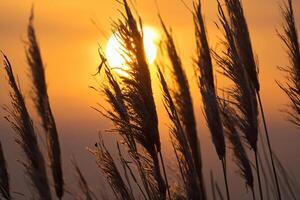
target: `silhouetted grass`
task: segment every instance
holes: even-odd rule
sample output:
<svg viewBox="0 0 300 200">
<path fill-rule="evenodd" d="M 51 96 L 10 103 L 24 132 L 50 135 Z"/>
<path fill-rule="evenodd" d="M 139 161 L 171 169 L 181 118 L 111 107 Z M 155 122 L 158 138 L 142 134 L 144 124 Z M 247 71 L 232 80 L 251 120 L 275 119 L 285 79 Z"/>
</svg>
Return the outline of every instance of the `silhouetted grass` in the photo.
<svg viewBox="0 0 300 200">
<path fill-rule="evenodd" d="M 4 64 L 8 79 L 11 90 L 10 94 L 11 102 L 11 108 L 7 108 L 8 114 L 9 114 L 6 118 L 15 132 L 17 136 L 15 140 L 17 144 L 21 147 L 25 155 L 25 159 L 20 163 L 24 166 L 25 171 L 38 195 L 39 199 L 50 200 L 51 196 L 50 189 L 46 172 L 45 162 L 42 154 L 39 148 L 36 134 L 34 130 L 33 124 L 30 116 L 25 104 L 24 98 L 16 81 L 13 72 L 11 65 L 7 57 L 3 54 L 4 60 Z"/>
<path fill-rule="evenodd" d="M 234 154 L 234 161 L 239 168 L 240 172 L 240 175 L 245 179 L 246 185 L 250 187 L 252 191 L 253 197 L 254 200 L 255 198 L 254 185 L 254 180 L 250 163 L 245 149 L 239 134 L 238 129 L 238 117 L 234 109 L 232 109 L 225 99 L 224 102 L 221 102 L 221 111 L 226 135 L 228 139 L 231 144 L 231 147 Z"/>
<path fill-rule="evenodd" d="M 63 184 L 63 177 L 61 159 L 61 154 L 59 141 L 58 134 L 54 117 L 51 108 L 47 91 L 45 72 L 44 65 L 42 59 L 38 42 L 37 42 L 35 30 L 33 24 L 34 14 L 32 9 L 27 32 L 28 36 L 27 50 L 26 51 L 27 61 L 30 68 L 31 76 L 33 84 L 33 101 L 40 117 L 42 121 L 42 125 L 46 133 L 47 146 L 48 154 L 50 162 L 50 167 L 52 171 L 52 176 L 54 180 L 56 194 L 59 199 L 61 199 L 63 195 L 64 191 Z"/>
<path fill-rule="evenodd" d="M 129 189 L 126 184 L 125 184 L 117 167 L 111 155 L 108 151 L 104 144 L 101 134 L 99 134 L 99 142 L 95 144 L 95 148 L 94 150 L 90 149 L 89 151 L 95 156 L 96 162 L 99 167 L 102 171 L 103 173 L 106 177 L 114 194 L 117 199 L 129 200 L 134 199 L 134 197 L 130 195 Z"/>
<path fill-rule="evenodd" d="M 184 129 L 182 125 L 174 102 L 169 91 L 169 89 L 162 73 L 158 67 L 158 75 L 160 80 L 163 93 L 165 110 L 166 109 L 171 122 L 170 131 L 170 136 L 174 151 L 176 155 L 177 160 L 179 167 L 182 180 L 183 180 L 186 196 L 185 198 L 190 199 L 203 199 L 202 189 L 200 184 L 200 180 L 198 178 L 196 166 L 193 156 L 190 144 L 187 136 L 184 131 Z"/>
<path fill-rule="evenodd" d="M 275 183 L 279 199 L 281 199 L 281 194 L 277 176 L 276 170 L 272 153 L 272 149 L 269 134 L 262 102 L 260 95 L 260 88 L 258 74 L 258 66 L 255 61 L 251 40 L 250 35 L 243 8 L 241 0 L 225 0 L 225 5 L 226 5 L 230 23 L 230 28 L 232 32 L 234 42 L 236 47 L 237 55 L 240 61 L 245 69 L 251 87 L 253 87 L 257 97 L 262 117 L 263 123 L 264 128 L 267 141 L 267 145 L 269 152 L 269 156 L 271 161 L 273 173 L 275 179 Z"/>
<path fill-rule="evenodd" d="M 194 17 L 195 31 L 197 50 L 197 54 L 196 63 L 198 68 L 197 70 L 199 73 L 199 85 L 203 100 L 203 103 L 206 120 L 212 136 L 213 142 L 220 160 L 223 160 L 225 157 L 225 143 L 223 129 L 220 114 L 214 79 L 213 70 L 212 60 L 208 43 L 207 35 L 203 18 L 201 11 L 201 5 L 200 0 L 195 6 Z"/>
<path fill-rule="evenodd" d="M 289 115 L 289 120 L 297 126 L 300 127 L 300 50 L 299 45 L 298 34 L 295 22 L 292 0 L 286 0 L 284 4 L 281 9 L 282 18 L 284 19 L 283 25 L 283 29 L 282 33 L 277 33 L 286 47 L 289 60 L 290 64 L 287 68 L 279 68 L 283 71 L 287 73 L 286 83 L 283 84 L 278 82 L 279 87 L 286 93 L 290 101 L 288 108 L 289 107 L 286 111 Z"/>
<path fill-rule="evenodd" d="M 201 199 L 206 199 L 206 192 L 205 192 L 203 176 L 202 171 L 202 162 L 200 145 L 199 140 L 197 133 L 196 127 L 196 123 L 193 106 L 190 90 L 189 84 L 186 75 L 185 71 L 183 68 L 181 60 L 178 54 L 171 33 L 167 29 L 164 23 L 160 17 L 162 26 L 166 36 L 165 47 L 168 53 L 169 58 L 171 62 L 172 79 L 174 80 L 175 84 L 175 88 L 172 92 L 174 97 L 174 104 L 176 108 L 180 122 L 182 123 L 183 130 L 188 140 L 191 150 L 197 173 L 198 173 L 200 185 L 201 193 Z"/>
<path fill-rule="evenodd" d="M 79 189 L 81 193 L 81 197 L 80 195 L 79 199 L 86 200 L 92 200 L 96 199 L 95 196 L 88 185 L 87 181 L 86 180 L 77 163 L 75 159 L 73 158 L 71 161 L 71 162 L 73 166 L 78 179 L 78 183 Z"/>
<path fill-rule="evenodd" d="M 200 92 L 201 92 L 205 118 L 209 128 L 216 151 L 222 164 L 225 183 L 226 189 L 227 198 L 230 199 L 227 177 L 226 166 L 226 150 L 222 120 L 220 114 L 220 110 L 218 102 L 218 98 L 216 93 L 216 89 L 214 80 L 213 69 L 211 54 L 208 42 L 206 30 L 201 9 L 201 0 L 194 4 L 194 11 L 193 16 L 195 27 L 195 32 L 197 52 L 197 56 L 196 60 L 197 70 Z"/>
<path fill-rule="evenodd" d="M 98 197 L 92 192 L 83 174 L 74 160 L 72 162 L 78 181 L 78 198 L 87 200 L 112 198 L 124 200 L 144 199 L 149 200 L 200 200 L 207 199 L 202 172 L 202 161 L 189 83 L 181 59 L 177 52 L 172 34 L 160 19 L 166 39 L 164 48 L 171 62 L 172 80 L 175 84 L 175 89 L 171 91 L 159 67 L 158 75 L 162 91 L 163 102 L 169 118 L 170 126 L 170 137 L 180 174 L 180 180 L 170 190 L 162 153 L 157 113 L 153 95 L 151 76 L 144 49 L 142 20 L 134 16 L 126 0 L 120 2 L 124 7 L 121 18 L 112 23 L 116 37 L 122 45 L 122 50 L 128 70 L 124 71 L 128 75 L 121 75 L 108 65 L 104 53 L 100 51 L 100 60 L 99 73 L 104 72 L 103 82 L 98 91 L 107 101 L 109 108 L 99 105 L 102 108 L 93 108 L 113 122 L 113 127 L 105 132 L 115 133 L 122 138 L 115 146 L 119 156 L 116 160 L 107 148 L 101 134 L 94 148 L 89 150 L 94 156 L 96 163 L 109 184 L 114 196 L 105 195 Z M 199 87 L 202 97 L 204 114 L 218 157 L 222 163 L 227 199 L 230 199 L 226 162 L 226 146 L 230 147 L 233 153 L 233 160 L 239 169 L 239 173 L 252 191 L 253 199 L 255 199 L 255 183 L 245 145 L 249 146 L 255 154 L 256 169 L 260 192 L 260 200 L 265 197 L 261 182 L 260 169 L 263 169 L 263 175 L 267 176 L 263 167 L 263 163 L 258 154 L 258 105 L 261 109 L 268 146 L 273 167 L 267 170 L 274 172 L 277 194 L 273 191 L 273 197 L 297 199 L 299 195 L 293 179 L 286 168 L 272 151 L 260 96 L 260 85 L 249 33 L 241 1 L 237 0 L 224 0 L 227 12 L 223 10 L 219 0 L 218 4 L 219 18 L 224 39 L 221 43 L 223 47 L 221 52 L 211 52 L 209 45 L 200 1 L 194 1 L 193 21 L 195 25 L 196 51 L 195 61 Z M 7 57 L 2 55 L 10 89 L 11 107 L 4 107 L 8 113 L 7 119 L 17 136 L 15 140 L 24 152 L 24 157 L 21 162 L 33 188 L 32 199 L 51 200 L 51 194 L 44 157 L 39 147 L 36 133 L 22 93 L 13 73 L 11 65 Z M 29 19 L 26 55 L 30 69 L 34 94 L 32 99 L 40 117 L 46 134 L 48 151 L 56 195 L 61 200 L 65 191 L 61 166 L 61 156 L 58 135 L 47 92 L 45 71 L 33 24 L 33 11 Z M 287 48 L 290 64 L 288 68 L 280 68 L 288 73 L 287 83 L 279 85 L 288 96 L 291 103 L 288 112 L 291 121 L 299 126 L 300 54 L 299 45 L 292 4 L 292 0 L 288 0 L 281 9 L 284 20 L 283 32 L 280 36 Z M 4 199 L 13 199 L 14 190 L 10 186 L 9 176 L 1 143 L 0 144 L 0 193 Z M 212 55 L 225 76 L 231 80 L 234 85 L 224 90 L 228 99 L 219 99 L 214 77 Z M 212 199 L 225 199 L 211 171 Z M 262 140 L 263 147 L 267 144 Z M 275 166 L 278 170 L 278 180 Z M 273 155 L 276 161 L 274 166 Z M 269 184 L 266 180 L 266 189 Z"/>
<path fill-rule="evenodd" d="M 236 117 L 236 122 L 237 126 L 241 131 L 255 154 L 256 162 L 257 176 L 259 181 L 260 195 L 262 200 L 263 198 L 259 169 L 257 157 L 258 122 L 258 116 L 257 103 L 255 91 L 253 85 L 250 81 L 245 67 L 239 56 L 238 51 L 234 38 L 235 36 L 230 24 L 229 24 L 219 1 L 218 0 L 219 10 L 219 19 L 222 26 L 222 30 L 224 34 L 224 39 L 223 43 L 224 49 L 219 56 L 216 52 L 214 55 L 217 63 L 219 67 L 223 70 L 222 73 L 232 81 L 234 85 L 226 90 L 237 114 Z"/>
<path fill-rule="evenodd" d="M 8 174 L 6 161 L 3 150 L 2 145 L 0 142 L 0 190 L 2 197 L 6 199 L 6 200 L 10 200 L 11 198 L 10 185 L 9 174 Z"/>
</svg>

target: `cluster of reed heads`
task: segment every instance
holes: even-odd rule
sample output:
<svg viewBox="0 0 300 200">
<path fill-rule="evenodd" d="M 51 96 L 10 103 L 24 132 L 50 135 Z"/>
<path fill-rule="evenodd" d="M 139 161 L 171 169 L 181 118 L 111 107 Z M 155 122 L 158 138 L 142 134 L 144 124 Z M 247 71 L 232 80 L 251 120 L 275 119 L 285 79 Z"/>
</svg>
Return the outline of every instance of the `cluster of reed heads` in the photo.
<svg viewBox="0 0 300 200">
<path fill-rule="evenodd" d="M 118 134 L 122 139 L 117 141 L 118 158 L 114 158 L 106 147 L 103 138 L 103 134 L 99 132 L 99 139 L 94 148 L 88 148 L 111 189 L 112 195 L 97 197 L 78 166 L 76 160 L 71 160 L 78 178 L 78 194 L 74 198 L 87 200 L 112 198 L 126 200 L 143 199 L 147 200 L 182 199 L 196 200 L 217 199 L 231 199 L 230 193 L 234 191 L 230 184 L 227 172 L 228 151 L 232 152 L 232 158 L 253 199 L 295 199 L 300 198 L 297 187 L 289 173 L 273 151 L 260 95 L 260 87 L 258 69 L 242 4 L 240 0 L 217 0 L 219 16 L 218 28 L 223 34 L 222 51 L 218 52 L 211 49 L 209 44 L 200 1 L 195 1 L 191 10 L 195 30 L 196 52 L 194 60 L 194 66 L 202 99 L 204 116 L 224 175 L 225 195 L 211 173 L 210 191 L 202 173 L 203 160 L 201 154 L 199 133 L 197 133 L 195 116 L 189 84 L 181 59 L 177 51 L 171 32 L 159 15 L 165 37 L 162 50 L 166 52 L 170 63 L 171 78 L 174 83 L 174 89 L 169 87 L 160 64 L 156 64 L 164 106 L 170 121 L 169 134 L 176 160 L 178 173 L 177 185 L 168 181 L 168 170 L 165 166 L 158 125 L 158 115 L 153 95 L 151 76 L 144 49 L 142 20 L 133 14 L 127 1 L 123 0 L 124 11 L 121 18 L 112 24 L 115 35 L 121 44 L 128 69 L 125 76 L 118 73 L 108 64 L 104 53 L 99 49 L 101 62 L 98 73 L 104 73 L 105 79 L 99 89 L 95 89 L 108 101 L 109 108 L 100 105 L 94 109 L 113 122 L 114 127 L 104 132 Z M 62 200 L 67 190 L 64 184 L 61 155 L 58 133 L 48 97 L 44 65 L 33 25 L 33 10 L 29 20 L 26 53 L 32 84 L 33 93 L 32 98 L 44 130 L 47 143 L 48 157 L 42 154 L 30 114 L 26 106 L 24 97 L 16 80 L 9 59 L 3 54 L 4 67 L 6 71 L 10 88 L 11 107 L 6 105 L 7 119 L 15 133 L 15 140 L 25 154 L 20 162 L 24 167 L 24 171 L 31 183 L 32 198 L 47 200 L 53 199 L 52 188 L 49 183 L 45 160 L 49 160 L 54 186 L 55 196 Z M 287 0 L 282 3 L 281 12 L 283 19 L 283 30 L 277 32 L 286 47 L 290 64 L 288 68 L 280 68 L 287 76 L 286 83 L 278 83 L 279 87 L 284 91 L 291 101 L 286 109 L 287 119 L 300 129 L 300 51 L 292 4 L 292 0 Z M 11 191 L 8 171 L 3 150 L 0 143 L 0 191 L 4 199 L 15 199 L 14 195 Z M 218 95 L 214 71 L 215 64 L 219 72 L 231 81 L 231 86 L 222 90 L 222 95 Z M 261 115 L 264 134 L 259 134 L 259 115 Z"/>
</svg>

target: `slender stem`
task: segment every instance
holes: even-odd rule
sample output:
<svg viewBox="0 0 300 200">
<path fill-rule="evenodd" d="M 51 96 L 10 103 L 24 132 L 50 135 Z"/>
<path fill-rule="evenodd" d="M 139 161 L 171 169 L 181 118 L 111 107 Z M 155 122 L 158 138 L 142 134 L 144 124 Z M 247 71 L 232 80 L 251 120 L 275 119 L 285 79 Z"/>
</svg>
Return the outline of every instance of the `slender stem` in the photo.
<svg viewBox="0 0 300 200">
<path fill-rule="evenodd" d="M 222 160 L 222 164 L 223 170 L 224 178 L 226 189 L 227 200 L 230 200 L 229 190 L 228 185 L 227 177 L 226 164 L 226 160 L 225 159 L 227 158 L 223 158 Z"/>
<path fill-rule="evenodd" d="M 214 181 L 213 173 L 214 172 L 210 171 L 210 180 L 211 184 L 212 196 L 213 200 L 216 200 L 216 194 L 215 190 Z"/>
<path fill-rule="evenodd" d="M 224 198 L 219 186 L 217 183 L 218 182 L 215 182 L 215 186 L 219 196 L 219 199 L 224 200 Z"/>
<path fill-rule="evenodd" d="M 166 187 L 168 195 L 170 200 L 172 200 L 171 195 L 169 190 L 169 186 L 167 177 L 165 168 L 164 161 L 161 151 L 159 151 L 159 155 L 160 157 L 163 170 L 164 176 L 166 183 Z"/>
<path fill-rule="evenodd" d="M 279 199 L 280 200 L 281 200 L 281 192 L 280 190 L 278 178 L 274 162 L 273 157 L 273 155 L 270 141 L 269 136 L 269 135 L 266 123 L 265 116 L 264 112 L 260 95 L 258 91 L 257 90 L 257 94 L 259 102 L 261 113 L 263 121 L 265 131 L 267 140 L 268 147 L 271 161 L 273 171 L 275 179 L 276 186 Z"/>
<path fill-rule="evenodd" d="M 259 163 L 261 163 L 260 167 L 261 167 L 262 176 L 265 184 L 266 196 L 267 199 L 270 199 L 270 196 L 269 185 L 272 191 L 273 196 L 277 197 L 277 195 L 275 191 L 274 193 L 275 189 L 273 187 L 273 186 L 276 187 L 273 184 L 271 186 L 268 179 L 269 176 L 270 178 L 270 175 L 268 176 L 264 167 L 262 159 L 260 154 L 258 154 L 258 159 Z M 271 167 L 267 169 L 270 170 L 267 172 L 271 173 L 271 175 L 272 179 L 273 179 Z M 268 157 L 265 157 L 265 162 L 269 162 L 268 159 Z M 271 180 L 272 183 L 273 183 L 275 182 Z"/>
<path fill-rule="evenodd" d="M 252 194 L 252 199 L 255 200 L 256 200 L 254 189 L 255 188 L 251 188 Z"/>
<path fill-rule="evenodd" d="M 257 150 L 255 150 L 255 157 L 256 167 L 257 177 L 259 185 L 260 199 L 263 200 L 262 185 L 261 183 L 260 172 L 258 159 Z"/>
<path fill-rule="evenodd" d="M 198 169 L 198 174 L 197 172 L 199 179 L 201 192 L 201 196 L 202 200 L 206 200 L 207 198 L 205 187 L 205 185 L 202 173 L 202 170 L 201 167 L 199 171 Z"/>
</svg>

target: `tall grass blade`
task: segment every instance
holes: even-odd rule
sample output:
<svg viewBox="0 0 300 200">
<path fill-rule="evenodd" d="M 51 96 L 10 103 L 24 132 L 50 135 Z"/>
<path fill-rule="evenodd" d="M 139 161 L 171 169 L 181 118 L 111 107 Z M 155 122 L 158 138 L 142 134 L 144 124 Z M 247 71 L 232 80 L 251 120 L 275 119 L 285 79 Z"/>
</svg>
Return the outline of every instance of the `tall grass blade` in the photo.
<svg viewBox="0 0 300 200">
<path fill-rule="evenodd" d="M 199 0 L 195 7 L 194 16 L 195 30 L 197 50 L 197 58 L 196 63 L 198 68 L 199 74 L 199 85 L 202 96 L 206 120 L 211 133 L 213 142 L 220 160 L 222 160 L 225 156 L 225 142 L 222 124 L 216 92 L 214 81 L 213 69 L 211 56 L 207 38 L 206 33 L 206 29 L 205 27 L 201 9 L 201 3 Z"/>
<path fill-rule="evenodd" d="M 231 24 L 231 28 L 233 33 L 238 54 L 239 58 L 243 64 L 246 71 L 250 82 L 256 93 L 258 99 L 266 135 L 269 152 L 272 165 L 273 175 L 274 173 L 276 188 L 280 200 L 281 198 L 281 194 L 277 176 L 276 168 L 275 167 L 273 158 L 271 145 L 268 131 L 264 112 L 261 100 L 260 93 L 260 88 L 258 76 L 258 68 L 255 62 L 249 31 L 245 17 L 241 1 L 237 0 L 225 0 L 225 2 L 230 20 Z"/>
<path fill-rule="evenodd" d="M 133 137 L 145 150 L 145 157 L 147 157 L 151 160 L 149 168 L 150 167 L 152 176 L 157 187 L 151 187 L 157 191 L 152 192 L 152 195 L 157 195 L 157 198 L 162 199 L 166 199 L 166 191 L 170 197 L 170 195 L 168 186 L 166 186 L 167 179 L 165 172 L 163 178 L 160 167 L 162 163 L 162 168 L 166 169 L 162 162 L 160 163 L 159 158 L 162 161 L 161 146 L 158 128 L 158 121 L 152 89 L 150 72 L 145 53 L 143 39 L 143 27 L 140 18 L 138 24 L 132 13 L 126 0 L 123 1 L 125 12 L 123 15 L 124 20 L 119 20 L 114 23 L 115 35 L 123 46 L 124 53 L 126 54 L 126 64 L 129 68 L 126 72 L 129 76 L 120 76 L 121 81 L 123 96 L 126 108 L 130 114 L 129 117 L 130 127 L 135 127 Z"/>
<path fill-rule="evenodd" d="M 291 195 L 293 199 L 297 200 L 297 195 L 299 198 L 299 194 L 297 194 L 297 186 L 293 181 L 290 174 L 286 168 L 284 166 L 276 154 L 274 154 L 274 157 L 276 162 L 276 166 L 278 166 L 279 172 L 283 180 L 283 184 L 288 190 L 289 195 Z"/>
<path fill-rule="evenodd" d="M 50 189 L 46 172 L 46 168 L 44 159 L 42 154 L 39 148 L 36 134 L 34 130 L 33 124 L 28 111 L 25 104 L 24 98 L 16 81 L 13 72 L 11 65 L 7 57 L 3 54 L 4 60 L 4 64 L 5 68 L 8 78 L 9 85 L 11 89 L 10 95 L 12 108 L 6 108 L 9 114 L 6 118 L 17 135 L 15 141 L 21 148 L 25 154 L 25 160 L 21 162 L 25 169 L 25 171 L 31 181 L 36 192 L 40 200 L 51 200 L 51 196 Z"/>
<path fill-rule="evenodd" d="M 158 74 L 163 92 L 164 101 L 164 105 L 167 111 L 169 117 L 172 124 L 170 128 L 171 142 L 172 140 L 173 147 L 176 154 L 179 167 L 181 169 L 181 173 L 185 188 L 187 199 L 197 200 L 198 199 L 202 199 L 202 192 L 200 187 L 200 183 L 198 178 L 197 173 L 190 146 L 188 142 L 188 139 L 184 132 L 184 128 L 182 127 L 176 107 L 170 93 L 169 89 L 162 73 L 158 67 Z"/>
<path fill-rule="evenodd" d="M 99 142 L 95 144 L 95 148 L 94 150 L 90 149 L 89 150 L 95 157 L 97 165 L 101 170 L 103 174 L 107 179 L 117 199 L 128 200 L 134 200 L 134 197 L 130 195 L 129 189 L 125 183 L 124 182 L 115 162 L 105 146 L 101 134 L 99 134 Z"/>
<path fill-rule="evenodd" d="M 213 68 L 211 55 L 207 37 L 206 34 L 206 30 L 201 9 L 201 0 L 194 4 L 194 17 L 195 31 L 197 51 L 197 57 L 196 62 L 198 70 L 198 75 L 200 91 L 202 96 L 205 117 L 211 134 L 214 145 L 222 165 L 226 189 L 227 199 L 230 199 L 229 191 L 228 187 L 226 167 L 225 156 L 225 144 L 224 133 L 217 96 L 214 81 Z"/>
<path fill-rule="evenodd" d="M 34 94 L 33 99 L 35 106 L 42 121 L 43 127 L 46 133 L 48 155 L 50 162 L 50 167 L 52 172 L 52 176 L 54 180 L 56 194 L 59 199 L 61 199 L 63 195 L 64 191 L 64 187 L 62 167 L 61 160 L 61 153 L 59 141 L 58 134 L 55 121 L 50 105 L 47 89 L 45 73 L 44 65 L 42 59 L 41 54 L 34 27 L 33 22 L 34 18 L 34 14 L 32 9 L 31 14 L 29 21 L 28 30 L 28 40 L 26 53 L 28 65 L 29 65 L 33 84 L 33 90 Z"/>
<path fill-rule="evenodd" d="M 107 65 L 105 71 L 109 86 L 105 86 L 103 90 L 108 102 L 110 102 L 111 106 L 113 110 L 112 111 L 108 111 L 106 116 L 114 122 L 117 131 L 122 137 L 124 141 L 123 143 L 127 145 L 129 156 L 134 160 L 148 197 L 152 196 L 150 186 L 151 188 L 152 183 L 151 179 L 147 178 L 147 174 L 144 169 L 143 160 L 138 151 L 136 142 L 134 138 L 134 127 L 131 126 L 129 119 L 129 114 L 126 107 L 124 100 L 123 94 L 120 86 Z M 142 189 L 141 191 L 144 196 Z M 139 186 L 136 180 L 137 185 Z"/>
<path fill-rule="evenodd" d="M 245 179 L 246 183 L 246 185 L 250 187 L 252 191 L 253 189 L 254 191 L 254 183 L 252 171 L 249 159 L 248 158 L 246 151 L 244 148 L 243 144 L 239 135 L 238 129 L 237 118 L 238 118 L 233 108 L 229 106 L 225 99 L 221 104 L 221 111 L 226 135 L 231 144 L 231 147 L 233 151 L 234 155 L 234 161 L 239 168 L 241 176 Z"/>
<path fill-rule="evenodd" d="M 277 82 L 280 88 L 285 92 L 288 97 L 290 101 L 289 105 L 289 109 L 285 109 L 289 115 L 289 120 L 299 128 L 300 128 L 300 52 L 298 34 L 295 22 L 295 20 L 292 0 L 286 0 L 284 4 L 281 8 L 281 13 L 284 20 L 282 33 L 277 33 L 283 42 L 287 49 L 287 54 L 289 58 L 290 66 L 283 68 L 279 68 L 283 71 L 287 73 L 287 79 L 285 84 Z"/>
<path fill-rule="evenodd" d="M 0 192 L 3 198 L 7 199 L 5 200 L 9 200 L 11 199 L 10 184 L 9 176 L 7 168 L 7 165 L 3 150 L 2 145 L 0 142 Z"/>
<path fill-rule="evenodd" d="M 188 81 L 184 70 L 182 64 L 181 60 L 177 52 L 172 35 L 167 29 L 161 17 L 160 18 L 161 22 L 164 32 L 166 36 L 165 46 L 168 53 L 169 58 L 172 64 L 171 65 L 173 77 L 176 85 L 176 90 L 173 91 L 174 101 L 175 106 L 177 110 L 178 115 L 183 127 L 184 132 L 186 135 L 192 152 L 193 158 L 199 178 L 201 190 L 202 199 L 206 199 L 206 192 L 205 192 L 203 176 L 202 171 L 202 162 L 200 146 L 199 140 L 197 135 L 196 124 L 192 100 Z"/>
<path fill-rule="evenodd" d="M 215 187 L 214 183 L 215 183 L 213 172 L 211 169 L 210 174 L 210 182 L 212 193 L 212 200 L 216 200 L 216 194 Z"/>
<path fill-rule="evenodd" d="M 237 110 L 236 121 L 238 129 L 240 129 L 243 134 L 257 157 L 258 122 L 258 111 L 255 90 L 249 79 L 246 69 L 238 54 L 238 50 L 235 43 L 233 30 L 228 22 L 223 10 L 219 1 L 218 0 L 219 15 L 219 19 L 223 29 L 225 41 L 223 41 L 223 45 L 225 49 L 220 53 L 223 55 L 214 54 L 217 63 L 219 67 L 223 70 L 223 74 L 229 78 L 234 84 L 232 88 L 228 88 L 227 91 L 231 99 L 232 105 L 235 110 Z M 261 197 L 263 200 L 261 185 L 260 176 L 258 176 Z M 257 174 L 259 174 L 259 168 L 257 165 Z M 258 161 L 256 164 L 258 165 Z"/>
<path fill-rule="evenodd" d="M 214 183 L 214 184 L 218 195 L 220 200 L 225 200 L 224 196 L 217 182 Z"/>
<path fill-rule="evenodd" d="M 78 182 L 79 190 L 81 191 L 82 195 L 82 197 L 79 197 L 83 200 L 92 200 L 96 199 L 95 196 L 88 185 L 87 181 L 86 180 L 77 163 L 75 159 L 72 159 L 71 162 L 74 168 L 76 174 L 78 178 Z"/>
</svg>

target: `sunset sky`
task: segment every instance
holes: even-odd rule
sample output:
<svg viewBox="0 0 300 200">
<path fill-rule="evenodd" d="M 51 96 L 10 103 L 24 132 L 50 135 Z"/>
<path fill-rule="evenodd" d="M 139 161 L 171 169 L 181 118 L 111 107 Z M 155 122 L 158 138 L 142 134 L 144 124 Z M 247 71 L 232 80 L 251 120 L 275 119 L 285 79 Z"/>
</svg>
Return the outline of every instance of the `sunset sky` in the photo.
<svg viewBox="0 0 300 200">
<path fill-rule="evenodd" d="M 108 41 L 112 34 L 112 22 L 121 16 L 119 11 L 122 7 L 117 1 L 107 0 L 35 0 L 34 5 L 35 20 L 34 22 L 46 69 L 48 89 L 51 104 L 59 131 L 67 184 L 69 188 L 77 187 L 74 183 L 75 177 L 69 161 L 72 156 L 76 158 L 90 184 L 95 190 L 99 189 L 103 179 L 91 155 L 87 152 L 86 147 L 92 147 L 97 139 L 97 132 L 112 128 L 112 124 L 98 113 L 92 109 L 97 103 L 104 104 L 104 98 L 88 86 L 100 87 L 102 80 L 100 76 L 93 76 L 97 71 L 97 67 L 100 62 L 98 52 L 99 45 L 105 49 Z M 275 30 L 280 28 L 282 22 L 279 10 L 279 0 L 243 0 L 244 9 L 248 23 L 254 50 L 259 64 L 259 75 L 261 83 L 261 93 L 270 129 L 272 142 L 276 153 L 285 165 L 296 178 L 300 179 L 300 166 L 299 151 L 300 137 L 299 130 L 285 120 L 285 113 L 281 112 L 287 102 L 287 98 L 276 84 L 275 80 L 284 81 L 284 74 L 278 70 L 277 66 L 285 66 L 289 63 L 284 48 Z M 191 13 L 179 0 L 157 0 L 160 13 L 168 27 L 172 28 L 173 35 L 191 86 L 197 124 L 203 157 L 205 180 L 209 181 L 209 171 L 213 169 L 218 181 L 222 185 L 221 169 L 203 116 L 201 99 L 193 69 L 193 59 L 195 55 L 195 43 L 193 23 Z M 10 59 L 14 70 L 18 78 L 27 103 L 31 109 L 37 130 L 43 139 L 43 131 L 39 124 L 30 99 L 31 87 L 28 77 L 29 73 L 24 50 L 28 20 L 33 0 L 1 0 L 0 7 L 0 48 Z M 23 173 L 17 159 L 22 158 L 19 147 L 13 141 L 15 135 L 10 128 L 8 123 L 2 118 L 7 114 L 1 107 L 0 112 L 0 137 L 8 161 L 8 165 L 15 191 L 27 193 Z M 163 151 L 174 159 L 169 143 L 167 115 L 163 109 L 160 88 L 156 78 L 155 66 L 151 64 L 155 100 L 157 104 Z M 203 0 L 203 9 L 211 48 L 218 51 L 221 47 L 217 45 L 222 36 L 216 25 L 217 20 L 217 5 L 215 0 Z M 143 21 L 144 25 L 153 28 L 163 40 L 158 16 L 158 11 L 154 0 L 133 0 L 135 6 Z M 0 105 L 6 105 L 10 106 L 9 102 L 7 78 L 1 63 L 0 68 Z M 240 188 L 232 195 L 238 199 L 247 199 L 244 195 L 244 183 L 237 173 L 229 180 L 232 187 Z M 300 1 L 294 1 L 296 24 L 300 30 Z M 217 84 L 220 89 L 228 83 L 221 76 L 217 74 Z M 111 137 L 107 137 L 109 147 L 115 145 L 115 140 Z M 170 159 L 168 165 L 171 169 L 176 163 Z M 185 0 L 188 6 L 192 9 L 192 0 Z M 236 167 L 229 165 L 234 169 L 229 173 L 235 173 Z M 42 149 L 46 151 L 45 142 Z"/>
</svg>

